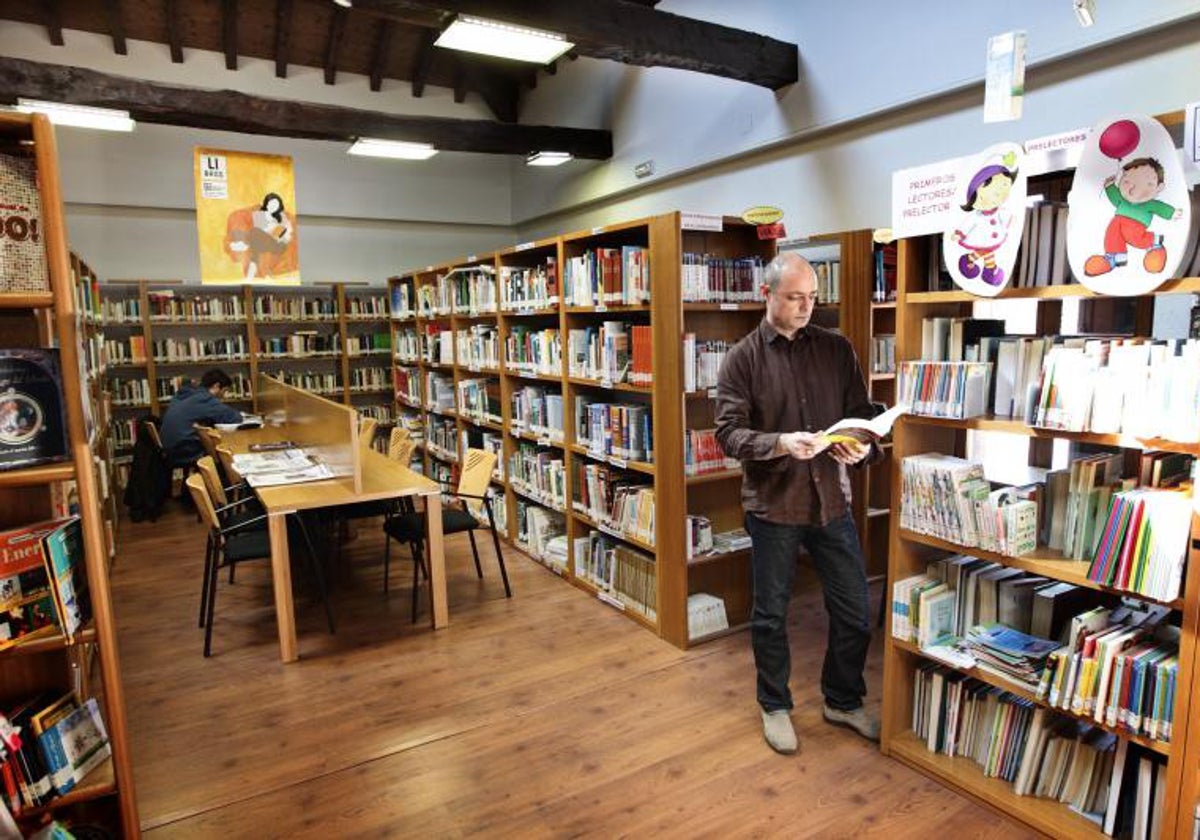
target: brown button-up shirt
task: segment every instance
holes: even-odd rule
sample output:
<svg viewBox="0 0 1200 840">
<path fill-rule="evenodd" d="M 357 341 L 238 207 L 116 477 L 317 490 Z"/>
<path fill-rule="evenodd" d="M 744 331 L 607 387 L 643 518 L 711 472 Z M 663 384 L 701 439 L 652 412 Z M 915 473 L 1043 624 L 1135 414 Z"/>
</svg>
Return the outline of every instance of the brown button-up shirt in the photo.
<svg viewBox="0 0 1200 840">
<path fill-rule="evenodd" d="M 849 512 L 850 486 L 846 468 L 825 452 L 808 461 L 774 453 L 781 432 L 817 432 L 848 416 L 870 418 L 874 413 L 854 351 L 847 339 L 835 332 L 810 324 L 789 341 L 764 318 L 760 325 L 731 349 L 718 376 L 716 435 L 726 454 L 743 462 L 742 500 L 745 511 L 773 523 L 798 525 L 825 524 Z M 879 457 L 876 447 L 863 464 Z"/>
</svg>

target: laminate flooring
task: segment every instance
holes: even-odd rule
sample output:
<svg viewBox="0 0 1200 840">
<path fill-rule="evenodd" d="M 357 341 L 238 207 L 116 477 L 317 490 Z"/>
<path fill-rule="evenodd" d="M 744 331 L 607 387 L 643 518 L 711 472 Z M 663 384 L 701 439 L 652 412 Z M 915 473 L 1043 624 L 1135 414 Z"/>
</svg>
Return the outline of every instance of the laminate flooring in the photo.
<svg viewBox="0 0 1200 840">
<path fill-rule="evenodd" d="M 406 549 L 393 550 L 393 589 L 383 596 L 379 522 L 364 521 L 330 576 L 337 633 L 331 636 L 301 569 L 294 576 L 301 661 L 286 666 L 279 661 L 268 562 L 242 564 L 233 585 L 221 573 L 212 658 L 204 660 L 197 620 L 205 532 L 195 517 L 174 506 L 158 523 L 121 523 L 113 585 L 140 819 L 149 838 L 522 837 L 904 837 L 1009 838 L 1024 836 L 1024 829 L 892 760 L 852 733 L 822 723 L 818 688 L 825 622 L 818 592 L 806 592 L 794 602 L 792 639 L 800 755 L 779 757 L 762 740 L 748 633 L 739 633 L 681 652 L 510 547 L 505 550 L 514 596 L 506 600 L 489 541 L 481 541 L 485 577 L 477 580 L 464 535 L 447 540 L 451 626 L 433 633 L 424 601 L 418 624 L 410 623 L 411 563 Z M 868 663 L 869 704 L 879 705 L 881 638 L 875 638 Z"/>
</svg>

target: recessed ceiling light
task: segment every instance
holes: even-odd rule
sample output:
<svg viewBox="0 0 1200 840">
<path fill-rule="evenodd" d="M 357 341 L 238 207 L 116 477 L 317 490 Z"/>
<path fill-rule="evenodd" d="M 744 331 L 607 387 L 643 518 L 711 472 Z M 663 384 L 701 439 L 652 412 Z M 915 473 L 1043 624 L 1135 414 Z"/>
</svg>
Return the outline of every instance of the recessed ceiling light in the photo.
<svg viewBox="0 0 1200 840">
<path fill-rule="evenodd" d="M 56 125 L 114 131 L 131 132 L 136 124 L 130 117 L 128 111 L 92 107 L 19 98 L 16 110 L 25 113 L 43 113 Z"/>
<path fill-rule="evenodd" d="M 547 64 L 561 56 L 575 45 L 560 34 L 466 15 L 459 15 L 441 34 L 435 42 L 437 46 L 493 56 L 542 64 Z"/>
<path fill-rule="evenodd" d="M 360 156 L 380 157 L 397 159 L 420 160 L 428 159 L 439 152 L 432 144 L 367 138 L 359 138 L 348 150 L 348 154 Z"/>
<path fill-rule="evenodd" d="M 352 0 L 333 0 L 334 4 L 344 8 L 352 8 Z"/>
<path fill-rule="evenodd" d="M 547 151 L 542 151 L 529 154 L 526 159 L 526 165 L 533 166 L 549 167 L 558 166 L 572 160 L 573 156 L 569 153 L 565 152 Z"/>
</svg>

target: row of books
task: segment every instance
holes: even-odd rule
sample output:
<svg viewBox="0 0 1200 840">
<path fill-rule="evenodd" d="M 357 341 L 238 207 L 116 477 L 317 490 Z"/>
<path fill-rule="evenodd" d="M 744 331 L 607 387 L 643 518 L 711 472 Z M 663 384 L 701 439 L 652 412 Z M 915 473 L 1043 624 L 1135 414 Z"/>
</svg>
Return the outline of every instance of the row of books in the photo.
<svg viewBox="0 0 1200 840">
<path fill-rule="evenodd" d="M 173 290 L 149 292 L 147 298 L 150 321 L 179 321 L 183 322 L 202 321 L 244 320 L 246 315 L 243 298 L 239 295 L 211 295 L 177 294 Z M 255 317 L 263 314 L 258 308 L 256 302 Z M 129 301 L 119 301 L 128 305 Z"/>
<path fill-rule="evenodd" d="M 595 401 L 583 396 L 577 396 L 575 401 L 577 422 L 576 441 L 589 449 L 589 454 L 649 463 L 653 461 L 653 439 L 651 411 L 647 405 L 631 403 L 610 403 Z"/>
<path fill-rule="evenodd" d="M 456 405 L 456 390 L 453 376 L 433 371 L 426 371 L 424 385 L 424 403 L 426 408 L 436 411 L 449 412 L 454 410 Z"/>
<path fill-rule="evenodd" d="M 547 256 L 540 265 L 529 267 L 502 266 L 499 275 L 501 309 L 505 311 L 538 310 L 557 307 L 559 300 L 557 263 L 555 256 Z"/>
<path fill-rule="evenodd" d="M 574 571 L 576 577 L 597 586 L 599 597 L 620 609 L 634 611 L 654 621 L 657 615 L 657 592 L 656 565 L 653 557 L 635 549 L 601 532 L 591 531 L 585 536 L 576 538 L 573 545 Z"/>
<path fill-rule="evenodd" d="M 81 525 L 78 517 L 42 522 L 0 532 L 0 651 L 32 640 L 59 634 L 71 642 L 92 614 L 84 563 Z"/>
<path fill-rule="evenodd" d="M 416 364 L 422 358 L 422 343 L 420 335 L 413 328 L 396 329 L 394 336 L 394 355 L 397 360 Z"/>
<path fill-rule="evenodd" d="M 507 368 L 521 373 L 534 375 L 561 376 L 562 370 L 562 341 L 561 332 L 556 328 L 532 328 L 521 325 L 513 325 L 506 340 L 506 351 L 505 360 Z"/>
<path fill-rule="evenodd" d="M 379 295 L 346 295 L 346 315 L 351 318 L 364 319 L 379 319 L 386 318 L 388 314 L 386 297 Z"/>
<path fill-rule="evenodd" d="M 498 379 L 485 378 L 481 379 L 463 379 L 458 382 L 458 398 L 457 409 L 463 416 L 481 422 L 490 422 L 498 425 L 503 422 L 500 383 Z"/>
<path fill-rule="evenodd" d="M 563 396 L 543 386 L 527 385 L 513 391 L 510 397 L 511 407 L 511 425 L 514 430 L 527 432 L 545 438 L 549 441 L 562 442 L 564 438 L 564 419 Z M 576 403 L 577 421 L 582 408 L 578 399 Z"/>
<path fill-rule="evenodd" d="M 448 365 L 454 365 L 454 353 L 455 333 L 447 327 L 437 324 L 427 324 L 422 335 L 422 358 L 426 363 Z"/>
<path fill-rule="evenodd" d="M 140 301 L 139 297 L 117 298 L 105 296 L 101 301 L 101 318 L 103 323 L 110 324 L 141 323 L 142 317 Z"/>
<path fill-rule="evenodd" d="M 312 297 L 304 295 L 255 294 L 252 299 L 252 313 L 255 321 L 290 320 L 335 320 L 338 314 L 336 300 L 330 297 Z M 240 317 L 241 303 L 238 299 L 234 317 Z"/>
<path fill-rule="evenodd" d="M 429 453 L 448 461 L 458 462 L 458 442 L 457 425 L 453 419 L 435 416 L 430 416 L 426 424 L 426 446 Z"/>
<path fill-rule="evenodd" d="M 1026 208 L 1020 248 L 1013 269 L 1010 285 L 1015 288 L 1063 285 L 1077 282 L 1066 258 L 1067 244 L 1068 206 L 1063 202 L 1043 202 Z"/>
<path fill-rule="evenodd" d="M 718 372 L 734 343 L 720 340 L 707 340 L 698 342 L 695 333 L 684 333 L 682 349 L 684 379 L 684 390 L 690 392 L 717 387 Z"/>
<path fill-rule="evenodd" d="M 122 377 L 112 377 L 108 379 L 106 387 L 111 395 L 113 406 L 148 406 L 151 400 L 149 380 L 145 377 L 126 378 Z"/>
<path fill-rule="evenodd" d="M 689 561 L 698 556 L 712 553 L 713 547 L 713 530 L 711 521 L 708 517 L 688 514 L 685 519 L 686 543 L 686 556 Z"/>
<path fill-rule="evenodd" d="M 355 407 L 361 417 L 372 418 L 382 425 L 395 423 L 396 417 L 396 413 L 392 404 L 388 403 L 371 405 L 360 405 Z M 381 434 L 378 439 L 384 442 L 386 452 L 386 446 L 387 436 Z"/>
<path fill-rule="evenodd" d="M 987 411 L 987 401 L 991 378 L 991 364 L 976 362 L 957 362 L 916 361 L 899 363 L 897 372 L 896 401 L 909 404 L 912 413 L 925 416 L 962 419 L 984 415 Z"/>
<path fill-rule="evenodd" d="M 508 458 L 508 472 L 510 483 L 527 495 L 559 512 L 565 512 L 567 503 L 566 470 L 561 451 L 538 447 L 521 441 Z"/>
<path fill-rule="evenodd" d="M 473 266 L 466 268 L 453 269 L 445 274 L 437 276 L 435 282 L 419 284 L 416 290 L 417 317 L 427 318 L 457 314 L 465 315 L 494 314 L 498 309 L 496 282 L 493 269 L 488 266 Z"/>
<path fill-rule="evenodd" d="M 725 455 L 716 437 L 716 429 L 686 429 L 684 433 L 684 466 L 686 475 L 698 475 L 735 469 L 739 468 L 740 462 Z"/>
<path fill-rule="evenodd" d="M 894 241 L 876 246 L 873 253 L 874 265 L 872 295 L 872 301 L 878 303 L 896 300 L 897 293 L 897 245 Z"/>
<path fill-rule="evenodd" d="M 102 321 L 103 315 L 101 304 L 101 296 L 99 280 L 94 275 L 78 270 L 72 264 L 72 277 L 75 294 L 76 311 L 86 322 L 95 323 Z"/>
<path fill-rule="evenodd" d="M 363 333 L 347 336 L 345 344 L 345 351 L 347 355 L 351 356 L 389 353 L 391 348 L 391 338 L 390 333 L 384 332 L 382 333 Z"/>
<path fill-rule="evenodd" d="M 3 805 L 12 816 L 21 817 L 74 790 L 94 770 L 111 756 L 111 747 L 98 702 L 94 697 L 82 702 L 74 692 L 61 693 L 48 691 L 15 704 L 0 715 L 0 788 Z"/>
<path fill-rule="evenodd" d="M 566 520 L 564 514 L 518 498 L 516 505 L 516 526 L 515 539 L 527 553 L 564 573 L 568 565 L 568 547 L 566 533 Z"/>
<path fill-rule="evenodd" d="M 1158 836 L 1165 795 L 1166 769 L 1162 758 L 1100 728 L 1062 716 L 982 682 L 927 663 L 915 671 L 912 728 L 931 752 L 967 757 L 979 765 L 985 776 L 1010 781 L 1016 794 L 1056 800 L 1095 823 L 1108 835 L 1144 839 Z"/>
<path fill-rule="evenodd" d="M 498 327 L 490 324 L 477 324 L 467 328 L 456 331 L 455 338 L 457 363 L 468 368 L 489 368 L 498 369 L 500 361 L 500 343 Z"/>
<path fill-rule="evenodd" d="M 604 527 L 624 536 L 628 536 L 653 546 L 655 540 L 654 503 L 654 490 L 650 478 L 630 475 L 609 465 L 588 463 L 573 472 L 573 509 L 587 515 Z"/>
<path fill-rule="evenodd" d="M 582 255 L 568 258 L 564 267 L 563 284 L 563 299 L 566 304 L 572 306 L 633 305 L 647 303 L 650 299 L 651 280 L 648 248 L 637 246 L 625 246 L 617 248 L 591 248 Z"/>
<path fill-rule="evenodd" d="M 349 379 L 349 388 L 351 392 L 383 391 L 391 388 L 391 373 L 390 369 L 378 367 L 351 368 Z"/>
<path fill-rule="evenodd" d="M 152 355 L 156 362 L 213 360 L 218 361 L 235 360 L 248 358 L 248 343 L 243 335 L 217 338 L 200 338 L 196 337 L 157 339 L 152 342 Z M 116 341 L 106 342 L 109 359 L 114 360 L 113 352 L 118 351 L 123 362 L 142 363 L 146 362 L 144 337 L 131 335 L 127 343 Z"/>
<path fill-rule="evenodd" d="M 414 406 L 423 406 L 421 395 L 421 382 L 420 369 L 398 366 L 393 369 L 393 385 L 398 400 Z"/>
<path fill-rule="evenodd" d="M 684 252 L 682 256 L 681 274 L 682 298 L 685 302 L 718 302 L 723 303 L 756 302 L 760 300 L 765 266 L 762 258 L 758 256 L 740 257 L 723 257 L 709 254 Z"/>
<path fill-rule="evenodd" d="M 300 388 L 322 396 L 340 396 L 342 392 L 338 374 L 330 372 L 321 372 L 309 370 L 300 371 L 280 369 L 266 374 L 280 380 L 285 384 Z"/>
<path fill-rule="evenodd" d="M 822 304 L 836 304 L 840 302 L 840 259 L 814 259 L 810 261 L 816 275 L 818 300 Z"/>
<path fill-rule="evenodd" d="M 653 378 L 653 359 L 651 329 L 648 325 L 640 325 L 622 321 L 604 321 L 601 325 L 570 329 L 568 335 L 568 372 L 570 376 L 595 380 L 605 383 L 627 382 L 638 385 L 649 385 Z"/>
<path fill-rule="evenodd" d="M 503 451 L 503 435 L 478 427 L 468 427 L 460 430 L 459 450 L 464 452 L 468 449 L 478 449 L 495 454 L 496 459 L 492 474 L 492 479 L 501 482 L 505 481 L 507 473 Z"/>
<path fill-rule="evenodd" d="M 258 354 L 265 357 L 326 355 L 330 356 L 341 354 L 341 337 L 338 333 L 322 334 L 315 331 L 297 331 L 287 335 L 258 338 Z"/>
<path fill-rule="evenodd" d="M 896 338 L 894 334 L 877 334 L 872 337 L 871 354 L 871 374 L 888 374 L 896 372 L 895 346 Z"/>
</svg>

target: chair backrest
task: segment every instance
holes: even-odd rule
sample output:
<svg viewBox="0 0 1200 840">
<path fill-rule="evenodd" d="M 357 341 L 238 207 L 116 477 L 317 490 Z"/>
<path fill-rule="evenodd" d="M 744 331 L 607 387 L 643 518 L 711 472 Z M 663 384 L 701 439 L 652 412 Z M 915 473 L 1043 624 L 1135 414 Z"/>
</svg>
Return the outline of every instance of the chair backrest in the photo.
<svg viewBox="0 0 1200 840">
<path fill-rule="evenodd" d="M 388 457 L 394 460 L 401 460 L 398 454 L 398 448 L 407 442 L 415 444 L 407 428 L 398 425 L 392 428 L 389 436 L 388 453 Z M 409 454 L 411 458 L 411 448 Z"/>
<path fill-rule="evenodd" d="M 147 433 L 150 439 L 159 452 L 165 452 L 159 429 L 156 423 L 148 420 L 143 421 L 143 427 Z"/>
<path fill-rule="evenodd" d="M 400 442 L 396 447 L 389 447 L 389 456 L 398 463 L 405 467 L 410 467 L 412 459 L 413 453 L 416 447 L 416 441 L 410 438 Z"/>
<path fill-rule="evenodd" d="M 195 430 L 205 452 L 209 456 L 215 459 L 215 447 L 220 444 L 222 439 L 220 433 L 212 428 L 201 426 L 194 426 Z"/>
<path fill-rule="evenodd" d="M 488 490 L 491 475 L 497 458 L 496 453 L 479 449 L 467 448 L 462 464 L 457 489 L 459 493 L 482 497 Z M 463 499 L 468 508 L 477 515 L 481 513 L 483 505 L 479 499 Z"/>
<path fill-rule="evenodd" d="M 217 446 L 216 449 L 217 456 L 228 478 L 231 482 L 238 483 L 242 482 L 242 475 L 234 468 L 232 450 L 225 446 Z"/>
<path fill-rule="evenodd" d="M 211 456 L 206 455 L 197 460 L 196 465 L 204 481 L 210 497 L 218 507 L 223 507 L 230 502 L 221 483 L 216 464 Z"/>
<path fill-rule="evenodd" d="M 186 479 L 186 485 L 195 503 L 202 520 L 212 529 L 219 530 L 220 526 L 214 506 L 205 485 L 205 482 L 201 475 L 194 473 Z"/>
<path fill-rule="evenodd" d="M 375 418 L 367 416 L 361 416 L 359 422 L 359 439 L 360 447 L 365 450 L 371 449 L 376 433 L 378 426 L 378 422 Z"/>
</svg>

